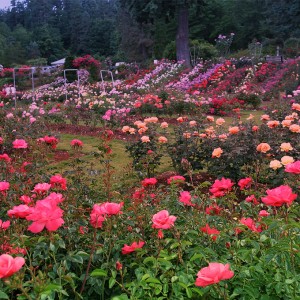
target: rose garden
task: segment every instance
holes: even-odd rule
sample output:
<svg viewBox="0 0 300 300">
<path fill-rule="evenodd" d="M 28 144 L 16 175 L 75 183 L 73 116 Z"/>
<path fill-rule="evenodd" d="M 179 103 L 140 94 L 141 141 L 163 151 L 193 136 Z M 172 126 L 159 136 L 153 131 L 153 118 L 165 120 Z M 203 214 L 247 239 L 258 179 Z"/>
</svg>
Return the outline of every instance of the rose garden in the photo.
<svg viewBox="0 0 300 300">
<path fill-rule="evenodd" d="M 180 62 L 161 60 L 138 72 L 128 64 L 121 65 L 114 81 L 90 82 L 91 66 L 99 67 L 91 57 L 82 57 L 73 63 L 80 70 L 81 82 L 66 82 L 58 75 L 54 80 L 36 88 L 34 95 L 30 89 L 18 94 L 0 93 L 0 196 L 1 200 L 0 231 L 0 299 L 110 299 L 115 300 L 138 299 L 255 299 L 268 300 L 300 298 L 300 218 L 299 207 L 300 167 L 300 58 L 287 59 L 280 63 L 262 61 L 254 63 L 244 58 L 202 62 L 187 70 Z M 25 70 L 16 74 L 20 80 L 26 81 L 31 75 Z M 0 73 L 1 78 L 12 78 L 12 69 L 5 69 Z"/>
</svg>

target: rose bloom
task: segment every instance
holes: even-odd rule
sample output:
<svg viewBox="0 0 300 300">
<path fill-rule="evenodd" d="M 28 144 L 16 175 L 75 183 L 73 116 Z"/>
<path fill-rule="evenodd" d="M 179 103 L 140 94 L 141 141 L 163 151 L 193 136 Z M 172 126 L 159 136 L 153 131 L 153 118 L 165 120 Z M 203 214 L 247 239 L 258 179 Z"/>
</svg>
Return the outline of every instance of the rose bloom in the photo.
<svg viewBox="0 0 300 300">
<path fill-rule="evenodd" d="M 255 197 L 255 195 L 251 194 L 253 195 L 251 195 L 247 197 L 246 197 L 245 201 L 249 203 L 253 203 L 254 205 L 258 205 L 259 203 Z"/>
<path fill-rule="evenodd" d="M 299 160 L 295 162 L 287 165 L 285 167 L 285 172 L 296 174 L 300 174 L 300 160 Z"/>
<path fill-rule="evenodd" d="M 270 162 L 270 166 L 269 164 L 270 168 L 273 168 L 271 169 L 276 170 L 282 167 L 282 165 L 280 161 L 278 160 L 273 160 Z"/>
<path fill-rule="evenodd" d="M 274 206 L 278 207 L 284 205 L 282 204 L 286 204 L 289 206 L 291 205 L 293 201 L 297 198 L 297 194 L 293 194 L 292 190 L 289 186 L 285 185 L 282 185 L 278 187 L 273 189 L 269 189 L 266 191 L 267 195 L 267 196 L 262 198 L 262 202 L 266 204 L 267 205 Z"/>
<path fill-rule="evenodd" d="M 259 130 L 259 127 L 255 125 L 252 127 L 252 131 L 255 132 Z"/>
<path fill-rule="evenodd" d="M 197 122 L 193 120 L 194 121 L 190 121 L 189 123 L 190 127 L 193 127 L 197 125 Z"/>
<path fill-rule="evenodd" d="M 151 142 L 150 141 L 150 140 L 149 136 L 142 136 L 141 139 L 142 142 L 145 143 Z"/>
<path fill-rule="evenodd" d="M 283 166 L 284 165 L 285 166 L 294 162 L 294 158 L 290 156 L 284 156 L 281 158 L 281 162 Z"/>
<path fill-rule="evenodd" d="M 212 116 L 207 116 L 206 119 L 210 122 L 214 122 L 214 117 Z"/>
<path fill-rule="evenodd" d="M 11 219 L 12 217 L 19 218 L 25 218 L 30 214 L 31 214 L 33 209 L 30 207 L 29 207 L 26 205 L 20 204 L 22 205 L 15 206 L 10 210 L 8 211 L 8 215 Z"/>
<path fill-rule="evenodd" d="M 11 161 L 11 159 L 7 154 L 3 153 L 5 154 L 0 154 L 0 160 L 6 161 L 8 163 L 12 162 Z"/>
<path fill-rule="evenodd" d="M 174 216 L 168 214 L 170 213 L 166 210 L 163 210 L 157 213 L 158 214 L 153 215 L 152 220 L 153 223 L 152 228 L 161 229 L 168 229 L 174 226 L 174 223 L 177 218 Z"/>
<path fill-rule="evenodd" d="M 300 104 L 298 103 L 293 103 L 292 105 L 292 109 L 295 110 L 300 111 Z"/>
<path fill-rule="evenodd" d="M 235 127 L 229 127 L 229 133 L 232 134 L 237 134 L 240 130 L 238 126 L 233 126 Z"/>
<path fill-rule="evenodd" d="M 292 124 L 294 125 L 290 125 L 289 130 L 292 132 L 296 133 L 300 133 L 300 126 L 296 124 Z"/>
<path fill-rule="evenodd" d="M 280 147 L 281 151 L 287 152 L 293 150 L 293 148 L 290 143 L 282 143 Z"/>
<path fill-rule="evenodd" d="M 267 126 L 270 128 L 275 128 L 279 126 L 280 124 L 280 122 L 275 120 L 271 121 L 269 121 L 267 122 Z"/>
<path fill-rule="evenodd" d="M 177 121 L 180 123 L 184 122 L 184 118 L 183 117 L 179 117 L 178 116 Z"/>
<path fill-rule="evenodd" d="M 266 153 L 267 152 L 271 149 L 270 145 L 267 143 L 261 143 L 256 147 L 258 148 L 256 148 L 258 152 Z"/>
<path fill-rule="evenodd" d="M 123 126 L 122 128 L 122 132 L 125 132 L 123 133 L 128 132 L 129 132 L 130 128 L 129 126 Z"/>
<path fill-rule="evenodd" d="M 230 266 L 229 264 L 213 263 L 209 263 L 209 266 L 201 269 L 197 274 L 197 277 L 195 283 L 196 286 L 205 287 L 209 285 L 219 283 L 220 281 L 229 279 L 233 277 L 234 276 L 234 272 L 230 270 L 229 271 Z"/>
<path fill-rule="evenodd" d="M 225 120 L 222 118 L 218 118 L 216 121 L 216 125 L 221 126 L 225 123 Z"/>
<path fill-rule="evenodd" d="M 35 185 L 33 192 L 40 193 L 44 193 L 48 191 L 51 187 L 51 184 L 45 183 L 39 183 Z"/>
<path fill-rule="evenodd" d="M 82 147 L 83 146 L 83 142 L 81 140 L 77 139 L 73 139 L 70 144 L 71 144 L 72 147 Z"/>
<path fill-rule="evenodd" d="M 223 178 L 220 180 L 217 179 L 209 190 L 213 195 L 215 197 L 220 197 L 224 196 L 227 192 L 231 191 L 232 187 L 235 184 L 229 179 Z"/>
<path fill-rule="evenodd" d="M 219 215 L 222 209 L 223 208 L 219 207 L 216 203 L 214 203 L 205 209 L 205 213 L 209 215 Z"/>
<path fill-rule="evenodd" d="M 222 134 L 217 137 L 222 141 L 225 141 L 227 139 L 227 135 L 226 134 Z"/>
<path fill-rule="evenodd" d="M 240 221 L 240 223 L 248 227 L 251 231 L 256 232 L 260 232 L 262 231 L 261 226 L 256 226 L 255 221 L 253 219 L 249 218 L 242 218 Z"/>
<path fill-rule="evenodd" d="M 102 224 L 105 220 L 103 213 L 100 206 L 101 205 L 95 204 L 93 207 L 92 211 L 90 215 L 90 221 L 91 225 L 95 228 L 101 228 L 102 226 Z"/>
<path fill-rule="evenodd" d="M 129 131 L 130 134 L 135 134 L 136 130 L 135 128 L 130 128 Z"/>
<path fill-rule="evenodd" d="M 293 120 L 283 120 L 281 123 L 283 127 L 289 127 L 291 125 L 292 121 Z"/>
<path fill-rule="evenodd" d="M 146 178 L 141 182 L 144 187 L 151 186 L 155 185 L 157 183 L 157 179 L 155 178 Z"/>
<path fill-rule="evenodd" d="M 124 255 L 129 254 L 133 252 L 137 249 L 139 249 L 143 247 L 145 243 L 144 241 L 140 241 L 137 243 L 138 242 L 134 242 L 130 245 L 125 244 L 122 249 L 122 254 Z"/>
<path fill-rule="evenodd" d="M 219 158 L 223 152 L 223 151 L 220 147 L 215 149 L 214 149 L 212 153 L 212 158 Z"/>
<path fill-rule="evenodd" d="M 262 115 L 260 119 L 263 121 L 267 121 L 270 120 L 270 116 L 266 114 Z"/>
<path fill-rule="evenodd" d="M 241 190 L 248 188 L 249 188 L 252 182 L 252 178 L 248 177 L 249 178 L 240 179 L 238 183 L 239 186 Z"/>
<path fill-rule="evenodd" d="M 46 199 L 42 200 L 38 200 L 36 204 L 32 211 L 26 218 L 28 220 L 33 222 L 28 228 L 28 230 L 34 233 L 38 233 L 42 231 L 45 227 L 49 231 L 55 231 L 64 224 L 64 220 L 62 218 L 63 214 L 63 210 L 58 207 L 55 199 Z"/>
<path fill-rule="evenodd" d="M 3 143 L 3 139 L 4 138 L 0 137 L 0 145 L 4 144 Z"/>
<path fill-rule="evenodd" d="M 19 198 L 20 200 L 21 201 L 27 205 L 28 204 L 33 200 L 28 196 L 26 195 L 23 195 Z"/>
<path fill-rule="evenodd" d="M 16 139 L 13 143 L 13 148 L 18 149 L 25 149 L 29 146 L 28 145 L 24 139 Z"/>
<path fill-rule="evenodd" d="M 120 214 L 122 214 L 122 212 L 121 210 L 124 204 L 124 202 L 118 203 L 110 202 L 106 202 L 99 205 L 99 211 L 102 215 L 106 216 L 110 216 Z"/>
<path fill-rule="evenodd" d="M 162 128 L 168 128 L 168 123 L 166 122 L 162 122 L 160 126 Z"/>
<path fill-rule="evenodd" d="M 210 227 L 207 223 L 205 226 L 200 228 L 201 231 L 208 234 L 208 235 L 212 235 L 212 239 L 215 241 L 217 238 L 217 237 L 220 233 L 220 231 L 214 228 L 210 228 Z"/>
<path fill-rule="evenodd" d="M 4 230 L 8 229 L 10 225 L 10 221 L 5 221 L 3 222 L 0 218 L 0 229 Z"/>
<path fill-rule="evenodd" d="M 5 181 L 1 181 L 3 182 L 0 182 L 0 192 L 4 194 L 6 193 L 6 192 L 10 187 L 10 183 Z"/>
<path fill-rule="evenodd" d="M 174 184 L 172 183 L 178 184 L 183 183 L 185 182 L 185 178 L 182 176 L 178 175 L 174 175 L 167 179 L 167 183 L 170 184 Z"/>
<path fill-rule="evenodd" d="M 60 174 L 55 174 L 57 175 L 53 175 L 50 179 L 50 184 L 52 188 L 58 187 L 62 189 L 62 190 L 66 190 L 67 188 L 66 183 L 67 185 L 67 181 L 65 177 L 64 179 Z"/>
<path fill-rule="evenodd" d="M 6 254 L 2 254 L 0 257 L 0 278 L 6 278 L 11 276 L 15 273 L 19 271 L 25 263 L 25 259 L 22 257 L 16 257 L 14 258 L 10 255 Z"/>
<path fill-rule="evenodd" d="M 270 215 L 270 212 L 269 214 L 266 210 L 262 210 L 259 212 L 259 216 L 264 217 L 266 217 Z"/>
<path fill-rule="evenodd" d="M 187 139 L 191 138 L 191 133 L 189 132 L 184 132 L 183 135 L 183 137 Z"/>
<path fill-rule="evenodd" d="M 158 142 L 161 143 L 167 143 L 168 141 L 168 139 L 166 137 L 162 136 L 161 135 L 158 139 Z"/>
<path fill-rule="evenodd" d="M 187 206 L 194 206 L 196 205 L 191 202 L 192 197 L 190 193 L 187 191 L 184 191 L 180 192 L 179 202 L 180 202 Z"/>
</svg>

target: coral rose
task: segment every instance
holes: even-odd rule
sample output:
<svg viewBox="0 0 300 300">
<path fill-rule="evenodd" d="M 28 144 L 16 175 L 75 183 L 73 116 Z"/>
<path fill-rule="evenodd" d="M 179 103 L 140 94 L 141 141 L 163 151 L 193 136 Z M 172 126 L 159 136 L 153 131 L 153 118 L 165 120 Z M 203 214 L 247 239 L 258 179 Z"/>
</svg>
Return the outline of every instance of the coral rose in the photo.
<svg viewBox="0 0 300 300">
<path fill-rule="evenodd" d="M 219 158 L 223 152 L 223 151 L 220 147 L 215 149 L 214 149 L 212 153 L 212 158 Z"/>
<path fill-rule="evenodd" d="M 237 134 L 240 130 L 238 126 L 233 126 L 235 127 L 229 127 L 229 133 L 232 134 Z"/>
<path fill-rule="evenodd" d="M 166 210 L 163 210 L 157 213 L 158 214 L 153 215 L 152 220 L 153 224 L 152 227 L 158 229 L 168 229 L 174 226 L 174 223 L 177 218 L 174 216 L 168 214 L 170 213 Z"/>
<path fill-rule="evenodd" d="M 267 205 L 274 206 L 278 207 L 284 205 L 282 204 L 286 204 L 289 206 L 291 205 L 293 201 L 297 198 L 297 194 L 293 194 L 291 187 L 290 187 L 286 185 L 282 185 L 278 187 L 273 189 L 269 189 L 266 191 L 267 195 L 267 196 L 262 198 L 262 202 L 266 204 Z"/>
<path fill-rule="evenodd" d="M 249 188 L 252 182 L 252 178 L 248 177 L 249 178 L 240 179 L 238 183 L 239 186 L 241 190 L 248 188 Z"/>
<path fill-rule="evenodd" d="M 267 152 L 271 149 L 270 145 L 267 143 L 261 143 L 256 147 L 258 148 L 256 148 L 258 152 L 266 153 Z"/>
<path fill-rule="evenodd" d="M 296 124 L 292 124 L 294 125 L 290 125 L 289 130 L 292 132 L 296 133 L 300 133 L 300 126 Z"/>
<path fill-rule="evenodd" d="M 220 281 L 229 279 L 233 277 L 234 276 L 234 272 L 229 269 L 230 265 L 229 264 L 213 263 L 209 263 L 209 266 L 201 269 L 197 274 L 197 278 L 195 284 L 196 286 L 205 287 L 209 285 L 219 283 Z"/>
<path fill-rule="evenodd" d="M 216 121 L 216 125 L 221 126 L 225 123 L 225 120 L 222 118 L 218 118 Z"/>
<path fill-rule="evenodd" d="M 160 126 L 160 127 L 166 129 L 164 128 L 168 128 L 168 123 L 166 122 L 162 122 Z"/>
<path fill-rule="evenodd" d="M 142 136 L 141 139 L 142 142 L 145 143 L 151 142 L 150 141 L 150 140 L 149 136 Z"/>
</svg>

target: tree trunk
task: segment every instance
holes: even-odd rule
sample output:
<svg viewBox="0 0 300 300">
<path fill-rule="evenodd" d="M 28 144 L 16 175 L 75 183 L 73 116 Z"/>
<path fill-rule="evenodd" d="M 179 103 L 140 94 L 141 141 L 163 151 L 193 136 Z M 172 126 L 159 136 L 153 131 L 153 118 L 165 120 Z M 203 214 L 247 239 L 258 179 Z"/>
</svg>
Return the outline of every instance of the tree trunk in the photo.
<svg viewBox="0 0 300 300">
<path fill-rule="evenodd" d="M 185 66 L 189 68 L 191 68 L 190 54 L 189 45 L 189 34 L 188 13 L 188 6 L 186 5 L 180 7 L 178 13 L 178 25 L 176 39 L 176 53 L 177 61 L 183 61 Z"/>
</svg>

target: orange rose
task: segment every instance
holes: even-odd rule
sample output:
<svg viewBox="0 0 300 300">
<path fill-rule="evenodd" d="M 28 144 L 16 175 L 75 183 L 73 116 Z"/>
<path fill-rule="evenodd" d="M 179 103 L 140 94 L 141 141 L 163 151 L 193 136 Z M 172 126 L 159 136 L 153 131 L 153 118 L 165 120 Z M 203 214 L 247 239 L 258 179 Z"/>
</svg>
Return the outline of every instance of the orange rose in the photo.
<svg viewBox="0 0 300 300">
<path fill-rule="evenodd" d="M 294 124 L 290 126 L 289 129 L 290 131 L 296 133 L 300 133 L 300 126 L 296 124 Z"/>
<path fill-rule="evenodd" d="M 142 142 L 145 143 L 151 142 L 150 141 L 150 140 L 149 136 L 142 136 L 141 139 Z"/>
<path fill-rule="evenodd" d="M 222 118 L 218 118 L 216 121 L 216 125 L 221 126 L 225 123 L 225 120 Z"/>
<path fill-rule="evenodd" d="M 267 143 L 262 143 L 257 146 L 257 151 L 260 152 L 265 153 L 271 149 L 270 145 Z"/>
<path fill-rule="evenodd" d="M 235 127 L 229 127 L 229 133 L 232 134 L 236 134 L 240 131 L 238 126 L 233 126 Z"/>
<path fill-rule="evenodd" d="M 223 151 L 220 147 L 215 149 L 214 149 L 212 153 L 212 157 L 215 158 L 215 157 L 218 158 L 220 157 L 223 152 Z"/>
</svg>

